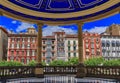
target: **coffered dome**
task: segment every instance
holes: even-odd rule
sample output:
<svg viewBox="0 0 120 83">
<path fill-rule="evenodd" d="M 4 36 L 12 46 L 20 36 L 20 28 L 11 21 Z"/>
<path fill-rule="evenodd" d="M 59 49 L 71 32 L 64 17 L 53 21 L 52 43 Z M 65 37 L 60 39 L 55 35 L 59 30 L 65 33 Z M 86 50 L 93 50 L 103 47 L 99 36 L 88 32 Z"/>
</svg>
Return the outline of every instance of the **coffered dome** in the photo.
<svg viewBox="0 0 120 83">
<path fill-rule="evenodd" d="M 20 18 L 36 20 L 38 21 L 39 20 L 43 22 L 47 21 L 52 22 L 70 21 L 89 21 L 98 19 L 112 14 L 117 12 L 120 6 L 120 0 L 0 0 L 0 7 L 2 12 L 6 15 L 13 16 L 13 15 L 18 16 L 14 18 Z"/>
</svg>

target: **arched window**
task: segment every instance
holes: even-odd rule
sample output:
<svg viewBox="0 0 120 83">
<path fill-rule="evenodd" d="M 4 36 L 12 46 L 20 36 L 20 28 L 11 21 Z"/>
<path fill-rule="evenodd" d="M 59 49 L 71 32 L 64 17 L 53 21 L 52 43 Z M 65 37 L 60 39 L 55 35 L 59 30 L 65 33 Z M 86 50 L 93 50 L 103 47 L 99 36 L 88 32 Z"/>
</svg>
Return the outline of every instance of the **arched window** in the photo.
<svg viewBox="0 0 120 83">
<path fill-rule="evenodd" d="M 119 47 L 120 46 L 120 42 L 118 41 L 116 41 L 116 46 Z"/>
<path fill-rule="evenodd" d="M 110 41 L 106 41 L 106 47 L 110 47 Z"/>
<path fill-rule="evenodd" d="M 112 41 L 112 47 L 115 47 L 115 41 Z"/>
<path fill-rule="evenodd" d="M 105 41 L 102 41 L 102 47 L 105 47 Z"/>
</svg>

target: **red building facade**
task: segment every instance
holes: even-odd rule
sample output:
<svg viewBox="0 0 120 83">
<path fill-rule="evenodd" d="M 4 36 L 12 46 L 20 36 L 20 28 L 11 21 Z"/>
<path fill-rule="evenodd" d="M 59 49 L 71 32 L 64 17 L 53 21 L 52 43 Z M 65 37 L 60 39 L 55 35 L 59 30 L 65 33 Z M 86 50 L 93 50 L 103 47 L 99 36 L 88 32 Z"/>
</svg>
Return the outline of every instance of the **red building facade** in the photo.
<svg viewBox="0 0 120 83">
<path fill-rule="evenodd" d="M 8 42 L 8 62 L 9 60 L 13 61 L 17 61 L 25 63 L 29 63 L 29 61 L 34 60 L 36 59 L 37 43 L 36 45 L 37 41 L 36 43 L 37 37 L 37 35 L 33 34 L 35 35 L 31 34 L 32 35 L 28 34 L 9 34 L 8 37 L 9 37 Z"/>
<path fill-rule="evenodd" d="M 99 34 L 98 33 L 94 33 L 84 32 L 83 35 L 83 50 L 84 58 L 86 59 L 94 57 L 98 57 L 102 56 L 102 52 L 101 43 L 101 39 Z"/>
</svg>

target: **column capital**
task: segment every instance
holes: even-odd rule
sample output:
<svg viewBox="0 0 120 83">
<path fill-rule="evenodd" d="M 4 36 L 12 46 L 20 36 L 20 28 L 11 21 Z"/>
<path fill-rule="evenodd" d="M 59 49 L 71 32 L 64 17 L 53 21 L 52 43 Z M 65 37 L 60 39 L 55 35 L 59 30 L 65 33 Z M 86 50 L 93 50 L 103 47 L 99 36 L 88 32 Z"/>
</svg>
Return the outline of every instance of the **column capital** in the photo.
<svg viewBox="0 0 120 83">
<path fill-rule="evenodd" d="M 42 27 L 44 24 L 40 22 L 36 23 L 38 26 Z"/>
<path fill-rule="evenodd" d="M 79 26 L 83 26 L 85 24 L 82 22 L 77 22 L 76 24 Z"/>
</svg>

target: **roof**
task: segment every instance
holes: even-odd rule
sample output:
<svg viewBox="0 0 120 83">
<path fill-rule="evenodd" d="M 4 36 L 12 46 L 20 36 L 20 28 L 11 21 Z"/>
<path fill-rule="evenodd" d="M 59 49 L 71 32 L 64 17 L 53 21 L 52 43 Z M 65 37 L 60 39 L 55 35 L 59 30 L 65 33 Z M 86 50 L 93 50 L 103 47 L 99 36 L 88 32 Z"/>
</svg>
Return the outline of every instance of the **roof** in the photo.
<svg viewBox="0 0 120 83">
<path fill-rule="evenodd" d="M 43 36 L 43 38 L 46 38 L 55 39 L 55 36 Z"/>
<path fill-rule="evenodd" d="M 24 34 L 8 34 L 8 37 L 37 37 L 37 34 L 28 34 L 22 33 Z"/>
<path fill-rule="evenodd" d="M 24 33 L 20 34 L 8 34 L 8 37 L 37 37 L 37 34 L 27 34 Z M 56 38 L 54 36 L 44 36 L 41 38 L 45 39 L 49 39 L 47 38 L 54 39 Z"/>
<path fill-rule="evenodd" d="M 71 34 L 72 35 L 68 34 L 64 37 L 67 38 L 78 38 L 78 36 L 74 34 L 75 35 Z"/>
<path fill-rule="evenodd" d="M 66 21 L 64 22 L 71 21 L 78 21 L 82 20 L 82 22 L 87 21 L 89 21 L 98 19 L 117 13 L 119 10 L 120 4 L 120 0 L 0 0 L 0 8 L 3 13 L 6 13 L 2 15 L 5 15 L 16 18 L 16 19 L 20 19 L 35 22 L 49 22 L 61 22 Z"/>
<path fill-rule="evenodd" d="M 120 37 L 120 35 L 112 35 L 106 34 L 108 35 L 101 34 L 101 37 Z"/>
<path fill-rule="evenodd" d="M 0 29 L 6 33 L 7 35 L 8 33 L 8 32 L 5 28 L 1 27 L 0 28 Z"/>
</svg>

